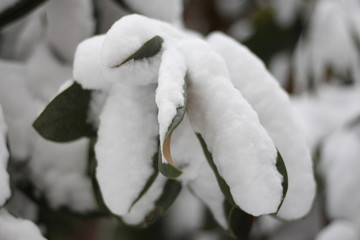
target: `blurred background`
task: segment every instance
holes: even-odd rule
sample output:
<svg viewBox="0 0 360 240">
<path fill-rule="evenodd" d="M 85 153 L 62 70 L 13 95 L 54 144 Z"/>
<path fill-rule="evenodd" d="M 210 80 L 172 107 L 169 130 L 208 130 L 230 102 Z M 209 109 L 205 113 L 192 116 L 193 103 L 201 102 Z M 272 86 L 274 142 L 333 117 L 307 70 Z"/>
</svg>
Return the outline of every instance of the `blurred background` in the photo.
<svg viewBox="0 0 360 240">
<path fill-rule="evenodd" d="M 230 238 L 215 222 L 209 212 L 194 196 L 184 190 L 166 215 L 145 229 L 129 227 L 99 211 L 90 178 L 88 162 L 88 141 L 83 139 L 72 143 L 62 144 L 52 143 L 40 138 L 30 126 L 37 115 L 58 91 L 59 87 L 72 77 L 72 62 L 77 45 L 88 37 L 106 32 L 116 20 L 128 14 L 137 13 L 163 20 L 205 36 L 214 31 L 221 31 L 231 36 L 246 46 L 264 61 L 269 70 L 289 94 L 313 157 L 316 177 L 318 182 L 318 193 L 311 213 L 305 218 L 296 222 L 286 223 L 269 216 L 243 219 L 243 239 L 264 240 L 305 240 L 360 239 L 360 4 L 359 0 L 126 0 L 0 0 L 0 101 L 8 128 L 8 142 L 11 155 L 9 170 L 12 180 L 13 197 L 6 208 L 16 215 L 34 221 L 49 239 L 93 240 L 142 239 L 166 239 L 213 240 Z"/>
</svg>

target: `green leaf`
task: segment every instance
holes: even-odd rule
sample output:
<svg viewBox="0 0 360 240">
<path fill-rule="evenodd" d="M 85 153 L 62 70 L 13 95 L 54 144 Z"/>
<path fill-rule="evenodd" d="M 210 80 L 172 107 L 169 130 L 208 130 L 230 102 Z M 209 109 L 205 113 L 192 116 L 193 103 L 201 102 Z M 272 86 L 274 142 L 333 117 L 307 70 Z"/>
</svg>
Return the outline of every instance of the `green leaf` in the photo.
<svg viewBox="0 0 360 240">
<path fill-rule="evenodd" d="M 175 116 L 172 120 L 171 124 L 169 126 L 164 138 L 164 142 L 162 143 L 162 147 L 161 151 L 163 155 L 164 156 L 167 163 L 164 163 L 162 159 L 162 155 L 160 153 L 159 156 L 159 163 L 158 167 L 161 173 L 165 176 L 169 178 L 175 178 L 179 177 L 182 173 L 182 170 L 175 166 L 175 165 L 172 159 L 171 152 L 171 137 L 173 132 L 179 125 L 182 121 L 185 115 L 186 110 L 187 98 L 187 83 L 185 79 L 185 82 L 183 86 L 184 104 L 184 105 L 177 108 L 177 111 Z"/>
<path fill-rule="evenodd" d="M 71 86 L 62 92 L 50 102 L 33 124 L 33 126 L 43 138 L 57 142 L 65 142 L 75 140 L 82 137 L 92 137 L 96 136 L 96 132 L 93 126 L 87 122 L 87 115 L 89 110 L 89 106 L 91 98 L 91 91 L 83 89 L 79 83 L 74 82 Z"/>
<path fill-rule="evenodd" d="M 235 206 L 231 204 L 227 201 L 225 199 L 224 206 L 226 215 L 229 229 L 228 230 L 233 239 L 249 239 L 249 237 L 251 230 L 254 218 L 254 217 L 241 210 L 240 208 Z"/>
<path fill-rule="evenodd" d="M 180 182 L 177 181 L 172 179 L 169 179 L 166 183 L 164 187 L 162 195 L 159 198 L 155 203 L 155 209 L 147 216 L 145 222 L 143 223 L 146 227 L 149 224 L 153 223 L 158 217 L 163 215 L 170 207 L 174 202 L 178 196 L 180 192 L 182 187 Z"/>
<path fill-rule="evenodd" d="M 113 68 L 117 68 L 121 66 L 127 62 L 131 60 L 136 60 L 153 57 L 154 56 L 158 53 L 159 53 L 162 47 L 163 40 L 160 36 L 156 36 L 144 43 L 142 47 L 135 52 L 122 62 L 112 67 Z"/>
<path fill-rule="evenodd" d="M 19 0 L 14 3 L 16 4 L 11 5 L 3 10 L 0 14 L 0 30 L 6 26 L 7 25 L 23 17 L 27 14 L 29 13 L 37 7 L 47 1 L 48 0 Z"/>
<path fill-rule="evenodd" d="M 277 155 L 277 160 L 276 165 L 277 169 L 282 176 L 283 178 L 282 186 L 283 190 L 283 192 L 282 196 L 281 201 L 278 207 L 277 212 L 279 211 L 282 205 L 287 193 L 288 189 L 288 176 L 285 164 L 281 155 L 278 150 Z"/>
<path fill-rule="evenodd" d="M 153 157 L 153 166 L 154 172 L 149 178 L 144 187 L 132 204 L 129 209 L 129 213 L 130 212 L 132 208 L 145 194 L 150 188 L 154 182 L 157 177 L 159 172 L 158 167 L 157 165 L 159 152 L 157 152 Z"/>
<path fill-rule="evenodd" d="M 213 160 L 212 154 L 210 153 L 206 144 L 204 140 L 200 134 L 198 133 L 196 133 L 196 135 L 201 145 L 206 158 L 215 175 L 220 188 L 225 197 L 229 202 L 232 206 L 236 206 L 236 205 L 235 201 L 234 201 L 230 191 L 230 188 L 226 182 L 220 174 Z"/>
</svg>

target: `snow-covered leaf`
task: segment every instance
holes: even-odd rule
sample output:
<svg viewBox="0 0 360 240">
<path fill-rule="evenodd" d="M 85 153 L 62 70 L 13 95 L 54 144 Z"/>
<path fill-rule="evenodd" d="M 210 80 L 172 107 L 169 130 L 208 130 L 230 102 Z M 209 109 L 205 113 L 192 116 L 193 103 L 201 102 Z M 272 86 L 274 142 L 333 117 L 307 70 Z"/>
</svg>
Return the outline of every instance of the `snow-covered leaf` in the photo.
<svg viewBox="0 0 360 240">
<path fill-rule="evenodd" d="M 292 108 L 288 96 L 266 69 L 263 63 L 252 53 L 246 48 L 234 40 L 220 33 L 214 33 L 207 40 L 213 47 L 224 59 L 228 67 L 231 79 L 237 89 L 246 99 L 257 113 L 260 121 L 273 141 L 284 161 L 288 176 L 288 189 L 286 197 L 278 213 L 278 216 L 285 219 L 294 219 L 301 218 L 310 211 L 315 194 L 315 183 L 310 152 L 302 135 L 300 127 Z"/>
<path fill-rule="evenodd" d="M 225 63 L 217 53 L 205 42 L 201 40 L 191 40 L 180 46 L 179 51 L 184 53 L 188 68 L 189 87 L 188 92 L 188 104 L 187 109 L 194 131 L 198 133 L 203 137 L 212 156 L 218 171 L 229 187 L 232 196 L 237 206 L 249 213 L 255 215 L 267 214 L 276 212 L 282 196 L 281 176 L 276 169 L 276 150 L 272 141 L 260 123 L 257 114 L 230 81 Z"/>
<path fill-rule="evenodd" d="M 103 110 L 100 116 L 100 123 L 98 133 L 98 140 L 95 146 L 97 165 L 96 176 L 105 204 L 112 213 L 119 216 L 123 216 L 129 212 L 136 212 L 144 198 L 151 188 L 156 188 L 155 183 L 151 184 L 150 188 L 140 200 L 132 207 L 131 207 L 146 187 L 148 182 L 156 173 L 157 169 L 153 167 L 153 159 L 158 150 L 158 126 L 156 116 L 155 91 L 156 85 L 144 86 L 136 86 L 117 84 L 112 86 Z"/>
<path fill-rule="evenodd" d="M 75 82 L 73 84 L 58 95 L 51 101 L 40 115 L 35 121 L 33 125 L 40 135 L 49 140 L 60 142 L 65 142 L 75 140 L 84 136 L 91 137 L 97 135 L 93 127 L 88 121 L 88 114 L 91 97 L 91 91 L 83 89 L 81 85 Z"/>
<path fill-rule="evenodd" d="M 155 36 L 143 44 L 144 45 L 122 62 L 111 67 L 113 68 L 117 68 L 130 61 L 141 60 L 139 59 L 149 58 L 154 56 L 158 53 L 159 53 L 162 47 L 163 39 L 159 36 Z"/>
<path fill-rule="evenodd" d="M 158 115 L 160 138 L 161 155 L 159 155 L 159 171 L 165 176 L 171 178 L 178 178 L 183 172 L 174 164 L 171 153 L 171 137 L 173 132 L 182 121 L 185 115 L 187 96 L 186 71 L 185 63 L 180 54 L 172 50 L 168 50 L 163 53 L 159 74 L 158 87 L 156 93 L 156 101 L 159 111 Z"/>
<path fill-rule="evenodd" d="M 47 1 L 48 0 L 14 0 L 13 2 L 8 5 L 0 11 L 0 29 L 4 28 L 7 25 L 23 17 L 29 13 L 40 5 Z"/>
</svg>

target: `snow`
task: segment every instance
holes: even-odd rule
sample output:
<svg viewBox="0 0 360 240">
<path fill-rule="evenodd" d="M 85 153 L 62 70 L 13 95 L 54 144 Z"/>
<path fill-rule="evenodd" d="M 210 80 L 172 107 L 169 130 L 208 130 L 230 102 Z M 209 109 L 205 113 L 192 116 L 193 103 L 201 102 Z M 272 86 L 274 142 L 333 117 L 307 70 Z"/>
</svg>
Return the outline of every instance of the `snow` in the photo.
<svg viewBox="0 0 360 240">
<path fill-rule="evenodd" d="M 97 130 L 100 124 L 100 119 L 99 119 L 107 99 L 109 92 L 108 88 L 105 90 L 96 90 L 92 91 L 91 96 L 91 97 L 88 114 L 87 119 L 88 117 L 87 121 L 92 124 L 92 126 Z"/>
<path fill-rule="evenodd" d="M 36 46 L 40 43 L 42 43 L 42 39 L 44 38 L 45 34 L 45 29 L 43 19 L 45 13 L 46 3 L 39 6 L 35 9 L 27 16 L 21 21 L 24 21 L 24 25 L 15 40 L 13 52 L 16 59 L 21 61 L 28 58 L 34 50 Z"/>
<path fill-rule="evenodd" d="M 149 0 L 145 1 L 141 0 L 124 0 L 124 2 L 137 12 L 143 15 L 153 18 L 165 21 L 172 23 L 177 23 L 182 20 L 183 6 L 183 0 Z"/>
<path fill-rule="evenodd" d="M 291 62 L 289 54 L 285 52 L 282 52 L 278 53 L 272 57 L 270 62 L 269 69 L 273 76 L 279 81 L 280 85 L 285 86 L 288 82 L 288 81 L 290 74 L 290 64 Z"/>
<path fill-rule="evenodd" d="M 100 124 L 98 132 L 98 139 L 95 148 L 98 165 L 96 175 L 105 202 L 107 206 L 114 214 L 121 215 L 127 213 L 131 205 L 145 185 L 148 179 L 153 173 L 153 157 L 158 149 L 158 128 L 156 112 L 155 95 L 156 85 L 151 85 L 142 87 L 119 84 L 114 84 L 111 89 L 106 103 L 100 117 Z"/>
<path fill-rule="evenodd" d="M 18 0 L 2 0 L 2 2 L 0 4 L 0 12 L 4 11 L 5 10 L 9 7 L 14 5 L 18 2 L 20 1 Z"/>
<path fill-rule="evenodd" d="M 360 165 L 359 158 L 360 154 L 359 143 L 360 145 L 359 136 L 360 132 L 358 127 L 355 129 L 349 129 L 345 128 L 336 132 L 329 137 L 328 137 L 323 146 L 322 157 L 320 163 L 320 169 L 325 182 L 326 208 L 328 215 L 332 218 L 338 218 L 352 220 L 359 230 L 360 224 L 360 213 L 359 209 L 360 199 L 360 192 L 355 190 L 359 188 L 360 178 L 359 174 L 360 170 Z"/>
<path fill-rule="evenodd" d="M 139 49 L 147 41 L 158 35 L 164 39 L 166 44 L 170 44 L 175 41 L 178 41 L 186 37 L 179 31 L 171 25 L 139 15 L 133 14 L 122 18 L 115 23 L 114 24 L 107 33 L 103 46 L 102 53 L 103 72 L 105 80 L 111 83 L 121 82 L 140 85 L 147 85 L 153 83 L 157 83 L 158 79 L 158 72 L 160 64 L 161 56 L 163 49 L 154 56 L 149 58 L 141 59 L 135 61 L 131 60 L 119 67 L 113 67 L 121 63 Z"/>
<path fill-rule="evenodd" d="M 324 228 L 318 235 L 315 240 L 339 240 L 337 239 L 346 240 L 358 240 L 360 236 L 359 233 L 358 227 L 357 227 L 352 223 L 348 221 L 344 220 L 334 220 L 331 224 Z"/>
<path fill-rule="evenodd" d="M 294 22 L 295 21 L 300 8 L 301 8 L 303 4 L 302 0 L 273 0 L 272 3 L 272 7 L 274 11 L 274 15 L 277 21 L 282 27 L 287 28 L 291 26 Z"/>
<path fill-rule="evenodd" d="M 177 239 L 183 236 L 188 236 L 193 233 L 202 228 L 205 213 L 203 204 L 187 189 L 189 188 L 183 188 L 181 192 L 172 206 L 167 213 L 164 223 L 167 230 L 166 233 L 171 238 L 176 238 Z"/>
<path fill-rule="evenodd" d="M 189 74 L 188 113 L 194 130 L 201 134 L 208 146 L 220 174 L 225 180 L 229 186 L 235 202 L 245 211 L 253 215 L 257 215 L 276 212 L 282 195 L 281 176 L 277 171 L 275 166 L 276 156 L 276 150 L 270 138 L 260 123 L 256 113 L 231 83 L 225 63 L 218 54 L 214 52 L 208 44 L 201 40 L 191 40 L 182 42 L 178 50 L 184 54 L 188 67 Z"/>
<path fill-rule="evenodd" d="M 81 84 L 84 88 L 91 89 L 100 89 L 105 88 L 106 84 L 103 79 L 102 71 L 101 58 L 101 51 L 103 43 L 105 39 L 105 35 L 99 35 L 87 39 L 81 42 L 78 46 L 76 50 L 74 61 L 73 74 L 75 80 Z"/>
<path fill-rule="evenodd" d="M 197 178 L 190 182 L 189 182 L 188 186 L 195 195 L 208 207 L 217 223 L 224 229 L 227 229 L 227 223 L 226 216 L 224 208 L 224 204 L 225 198 L 221 191 L 217 181 L 215 175 L 210 167 L 206 161 L 203 161 L 201 165 L 201 171 L 199 171 Z"/>
<path fill-rule="evenodd" d="M 163 155 L 162 160 L 163 162 L 167 162 L 166 161 L 163 151 L 163 146 L 165 139 L 166 135 L 174 117 L 175 117 L 177 113 L 177 108 L 185 106 L 184 91 L 186 68 L 184 60 L 180 53 L 175 50 L 170 49 L 166 50 L 162 56 L 161 63 L 159 71 L 158 86 L 156 90 L 156 102 L 158 109 L 158 113 L 159 131 L 162 155 Z"/>
<path fill-rule="evenodd" d="M 50 206 L 54 208 L 67 207 L 74 211 L 83 212 L 88 212 L 96 209 L 97 205 L 94 196 L 91 180 L 86 174 L 88 159 L 88 154 L 89 140 L 83 139 L 69 143 L 56 143 L 48 141 L 39 137 L 35 143 L 32 157 L 29 163 L 30 174 L 32 182 L 41 195 L 44 195 L 48 201 Z"/>
<path fill-rule="evenodd" d="M 27 87 L 33 96 L 40 101 L 45 103 L 51 100 L 57 92 L 57 91 L 62 84 L 71 77 L 71 68 L 68 66 L 60 64 L 55 58 L 48 47 L 45 42 L 41 42 L 34 50 L 32 54 L 27 61 L 25 67 L 26 75 L 25 79 Z"/>
<path fill-rule="evenodd" d="M 151 213 L 151 211 L 155 209 L 155 203 L 159 198 L 163 192 L 164 187 L 166 182 L 166 178 L 160 174 L 159 174 L 153 184 L 141 199 L 131 208 L 130 212 L 124 214 L 122 218 L 124 222 L 131 225 L 135 225 L 139 224 L 144 221 L 147 216 Z"/>
<path fill-rule="evenodd" d="M 7 127 L 5 123 L 1 105 L 0 106 L 0 207 L 3 206 L 7 199 L 9 198 L 11 194 L 9 182 L 9 176 L 6 170 L 7 168 L 8 159 L 9 155 L 6 145 L 6 137 Z"/>
<path fill-rule="evenodd" d="M 0 61 L 0 70 L 1 74 L 0 89 L 0 100 L 3 108 L 5 120 L 8 125 L 8 134 L 12 157 L 18 160 L 26 160 L 30 155 L 33 142 L 32 141 L 36 134 L 31 125 L 33 121 L 36 117 L 42 106 L 31 94 L 28 90 L 25 84 L 25 69 L 23 65 L 11 62 L 4 61 Z"/>
<path fill-rule="evenodd" d="M 301 126 L 302 131 L 306 138 L 308 146 L 314 151 L 320 141 L 329 135 L 335 130 L 343 126 L 352 119 L 356 117 L 359 113 L 360 89 L 357 87 L 352 88 L 327 85 L 320 85 L 315 94 L 303 94 L 291 97 L 291 102 Z"/>
<path fill-rule="evenodd" d="M 56 53 L 63 57 L 66 61 L 71 63 L 73 59 L 76 46 L 83 40 L 91 36 L 95 30 L 95 23 L 93 15 L 93 0 L 79 0 L 75 1 L 71 0 L 50 0 L 47 6 L 46 13 L 48 23 L 47 30 L 47 37 L 51 46 L 55 48 Z"/>
<path fill-rule="evenodd" d="M 0 238 L 3 240 L 21 240 L 25 239 L 30 240 L 45 240 L 45 239 L 41 234 L 39 230 L 34 223 L 30 222 L 30 221 L 14 217 L 4 209 L 0 209 Z"/>
<path fill-rule="evenodd" d="M 287 194 L 282 206 L 277 215 L 285 219 L 293 219 L 300 218 L 309 212 L 312 204 L 315 193 L 315 184 L 310 153 L 300 129 L 287 94 L 281 88 L 277 82 L 267 71 L 263 63 L 252 53 L 246 48 L 230 38 L 220 33 L 214 33 L 208 37 L 208 41 L 218 53 L 219 52 L 226 62 L 230 72 L 230 77 L 236 87 L 256 111 L 262 124 L 274 142 L 276 147 L 283 157 L 287 170 L 289 181 Z"/>
<path fill-rule="evenodd" d="M 324 75 L 326 70 L 330 65 L 335 73 L 345 75 L 349 72 L 353 76 L 358 76 L 356 71 L 359 64 L 359 60 L 355 43 L 347 21 L 345 16 L 341 14 L 342 4 L 337 1 L 321 0 L 316 5 L 311 23 L 309 38 L 312 51 L 311 52 L 314 78 L 318 81 L 324 79 Z"/>
</svg>

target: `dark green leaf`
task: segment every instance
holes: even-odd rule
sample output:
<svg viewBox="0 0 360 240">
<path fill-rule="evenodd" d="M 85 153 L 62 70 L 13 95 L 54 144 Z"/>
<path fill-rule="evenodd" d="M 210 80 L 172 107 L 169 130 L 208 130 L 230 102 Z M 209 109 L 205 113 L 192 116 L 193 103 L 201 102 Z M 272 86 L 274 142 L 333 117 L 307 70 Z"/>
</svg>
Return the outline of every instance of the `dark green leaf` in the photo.
<svg viewBox="0 0 360 240">
<path fill-rule="evenodd" d="M 0 14 L 0 30 L 6 26 L 7 25 L 23 17 L 27 14 L 29 13 L 37 7 L 47 1 L 48 0 L 19 0 L 14 3 L 16 4 L 11 5 L 3 10 Z"/>
<path fill-rule="evenodd" d="M 240 208 L 235 206 L 231 204 L 227 201 L 225 199 L 224 206 L 226 215 L 229 229 L 228 229 L 231 235 L 234 239 L 239 239 L 244 240 L 249 239 L 249 235 L 251 231 L 252 226 L 254 217 L 241 210 Z"/>
<path fill-rule="evenodd" d="M 96 132 L 92 125 L 87 122 L 87 115 L 89 110 L 89 106 L 91 98 L 91 91 L 83 89 L 80 84 L 74 82 L 71 86 L 62 92 L 51 101 L 33 124 L 33 126 L 41 136 L 49 140 L 60 142 L 65 142 L 78 139 L 85 136 L 90 137 L 96 136 Z"/>
<path fill-rule="evenodd" d="M 283 190 L 282 198 L 277 210 L 277 212 L 278 212 L 282 205 L 287 193 L 288 187 L 288 176 L 285 164 L 281 155 L 278 150 L 277 155 L 277 160 L 276 165 L 277 169 L 282 176 L 283 178 L 282 186 Z"/>
<path fill-rule="evenodd" d="M 210 153 L 204 140 L 200 134 L 198 133 L 196 133 L 196 134 L 201 145 L 206 158 L 215 175 L 220 188 L 225 197 L 231 204 L 231 205 L 236 206 L 236 205 L 235 201 L 234 201 L 230 191 L 230 187 L 228 186 L 226 182 L 220 174 L 213 160 L 212 154 Z"/>
<path fill-rule="evenodd" d="M 159 198 L 155 203 L 155 210 L 147 216 L 144 224 L 147 225 L 155 221 L 158 217 L 163 215 L 170 207 L 173 204 L 180 192 L 182 187 L 180 182 L 177 181 L 172 179 L 169 179 L 166 183 L 162 194 Z"/>
<path fill-rule="evenodd" d="M 131 60 L 136 60 L 153 57 L 154 56 L 158 53 L 159 53 L 162 47 L 163 40 L 160 36 L 156 36 L 144 43 L 142 47 L 135 52 L 122 62 L 112 67 L 113 68 L 117 68 L 121 66 L 127 62 Z"/>
<path fill-rule="evenodd" d="M 159 154 L 159 163 L 158 167 L 161 173 L 165 176 L 169 178 L 175 178 L 179 177 L 182 173 L 182 172 L 183 171 L 176 167 L 172 159 L 170 147 L 171 141 L 171 137 L 173 132 L 179 125 L 182 121 L 185 115 L 187 100 L 187 86 L 186 79 L 183 88 L 184 101 L 184 105 L 177 108 L 177 112 L 170 125 L 169 126 L 164 138 L 164 142 L 162 144 L 162 152 L 164 156 L 167 163 L 163 163 L 162 156 L 163 155 Z"/>
<path fill-rule="evenodd" d="M 131 13 L 136 13 L 136 11 L 135 11 L 123 0 L 112 0 L 116 3 L 122 8 L 127 11 Z"/>
</svg>

